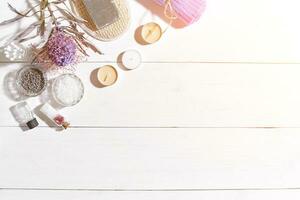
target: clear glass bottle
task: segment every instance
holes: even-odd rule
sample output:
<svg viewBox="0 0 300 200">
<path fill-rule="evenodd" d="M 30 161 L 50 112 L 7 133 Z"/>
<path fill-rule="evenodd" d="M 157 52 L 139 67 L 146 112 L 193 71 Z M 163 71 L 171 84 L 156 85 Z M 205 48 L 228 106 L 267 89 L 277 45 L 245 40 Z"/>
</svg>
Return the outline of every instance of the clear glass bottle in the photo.
<svg viewBox="0 0 300 200">
<path fill-rule="evenodd" d="M 41 113 L 42 113 L 55 123 L 56 125 L 65 129 L 67 129 L 70 125 L 70 123 L 65 120 L 65 117 L 60 114 L 59 113 L 57 110 L 47 103 L 45 103 L 40 109 Z"/>
<path fill-rule="evenodd" d="M 22 102 L 10 108 L 11 111 L 15 118 L 21 126 L 25 125 L 30 129 L 36 128 L 39 124 L 37 120 L 34 115 L 34 114 L 29 106 L 26 102 Z"/>
</svg>

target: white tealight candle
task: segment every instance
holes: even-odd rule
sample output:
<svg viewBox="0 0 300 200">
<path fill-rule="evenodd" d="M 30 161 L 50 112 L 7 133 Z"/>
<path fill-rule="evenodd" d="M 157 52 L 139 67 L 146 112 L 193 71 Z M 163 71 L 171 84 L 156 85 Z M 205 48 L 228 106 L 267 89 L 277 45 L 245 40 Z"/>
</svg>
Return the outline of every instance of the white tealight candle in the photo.
<svg viewBox="0 0 300 200">
<path fill-rule="evenodd" d="M 141 64 L 142 60 L 141 54 L 138 51 L 134 50 L 128 50 L 124 52 L 123 53 L 121 59 L 122 64 L 126 69 L 131 70 L 138 68 Z"/>
</svg>

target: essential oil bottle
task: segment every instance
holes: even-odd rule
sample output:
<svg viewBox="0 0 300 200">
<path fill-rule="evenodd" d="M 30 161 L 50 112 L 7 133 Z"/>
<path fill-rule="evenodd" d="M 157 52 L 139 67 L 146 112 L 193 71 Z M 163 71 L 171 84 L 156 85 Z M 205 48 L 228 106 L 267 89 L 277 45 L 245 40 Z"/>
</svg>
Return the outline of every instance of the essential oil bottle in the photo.
<svg viewBox="0 0 300 200">
<path fill-rule="evenodd" d="M 62 129 L 67 129 L 70 125 L 70 123 L 66 121 L 64 116 L 63 116 L 54 108 L 50 105 L 51 104 L 46 103 L 41 106 L 40 111 L 42 113 L 46 116 L 53 122 L 58 126 L 64 128 Z"/>
<path fill-rule="evenodd" d="M 29 106 L 26 102 L 21 102 L 10 108 L 11 111 L 15 118 L 19 123 L 21 126 L 26 125 L 29 129 L 33 129 L 36 128 L 39 124 L 36 118 L 35 118 L 34 114 Z"/>
</svg>

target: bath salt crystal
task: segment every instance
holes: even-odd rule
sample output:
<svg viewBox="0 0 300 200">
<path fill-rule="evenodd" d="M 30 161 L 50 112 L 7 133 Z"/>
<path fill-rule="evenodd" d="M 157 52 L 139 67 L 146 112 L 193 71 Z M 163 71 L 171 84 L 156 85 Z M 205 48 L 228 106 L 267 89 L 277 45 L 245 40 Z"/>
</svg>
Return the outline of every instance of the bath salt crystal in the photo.
<svg viewBox="0 0 300 200">
<path fill-rule="evenodd" d="M 81 81 L 77 76 L 69 74 L 68 74 L 58 77 L 55 81 L 53 87 L 53 93 L 55 98 L 58 102 L 59 103 L 64 106 L 72 106 L 76 104 L 80 101 L 83 96 L 83 92 L 84 90 L 83 85 Z"/>
<path fill-rule="evenodd" d="M 23 59 L 25 57 L 27 52 L 26 51 L 25 46 L 24 48 L 21 44 L 14 42 L 13 42 L 9 44 L 3 49 L 4 54 L 6 58 L 12 61 L 19 60 Z"/>
</svg>

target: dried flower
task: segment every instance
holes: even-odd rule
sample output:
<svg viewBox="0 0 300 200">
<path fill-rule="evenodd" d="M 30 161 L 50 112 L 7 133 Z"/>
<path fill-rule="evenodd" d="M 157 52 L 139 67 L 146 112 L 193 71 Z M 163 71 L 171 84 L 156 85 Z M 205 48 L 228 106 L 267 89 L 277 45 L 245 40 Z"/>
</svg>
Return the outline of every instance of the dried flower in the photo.
<svg viewBox="0 0 300 200">
<path fill-rule="evenodd" d="M 63 32 L 59 30 L 55 30 L 54 32 L 49 39 L 46 45 L 48 55 L 51 61 L 56 65 L 61 67 L 66 66 L 71 64 L 75 61 L 76 55 L 76 48 L 77 50 L 76 44 L 72 37 L 68 36 Z"/>
<path fill-rule="evenodd" d="M 25 29 L 15 35 L 10 39 L 13 41 L 22 43 L 39 37 L 43 40 L 36 45 L 32 45 L 35 55 L 32 63 L 42 63 L 46 69 L 65 69 L 69 67 L 73 68 L 76 63 L 80 61 L 80 56 L 88 56 L 86 49 L 90 49 L 99 54 L 103 54 L 85 37 L 85 33 L 78 30 L 79 25 L 84 23 L 87 21 L 73 13 L 67 5 L 67 0 L 40 0 L 37 4 L 32 6 L 27 10 L 23 11 L 19 11 L 9 4 L 9 8 L 18 15 L 15 18 L 1 22 L 0 26 L 10 24 L 25 18 L 33 17 L 37 14 L 39 14 L 39 20 L 33 23 Z M 50 37 L 45 37 L 45 32 L 51 33 Z M 47 38 L 47 42 L 44 44 L 44 38 Z M 34 30 L 37 30 L 36 34 L 32 34 Z M 48 27 L 44 26 L 47 24 L 51 25 Z M 38 9 L 38 12 L 35 10 Z"/>
</svg>

